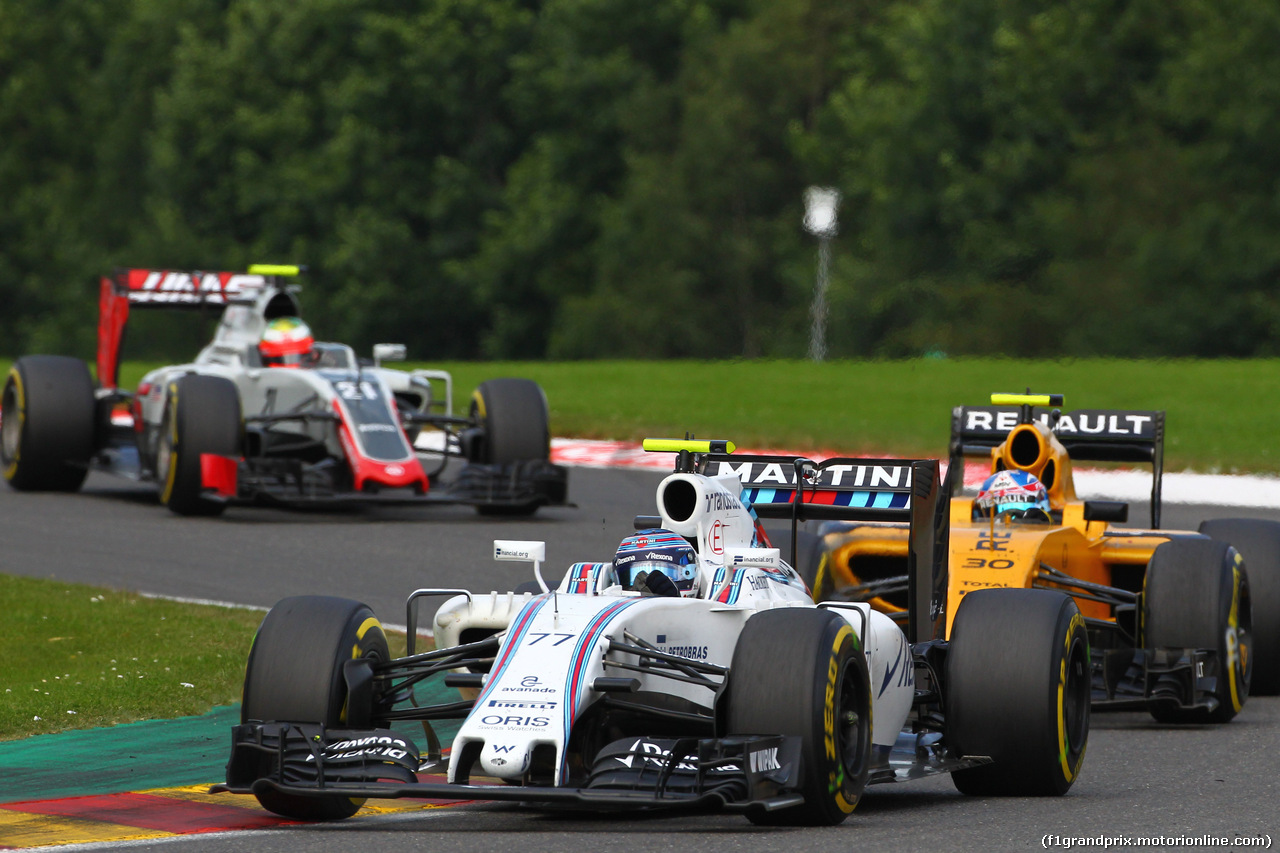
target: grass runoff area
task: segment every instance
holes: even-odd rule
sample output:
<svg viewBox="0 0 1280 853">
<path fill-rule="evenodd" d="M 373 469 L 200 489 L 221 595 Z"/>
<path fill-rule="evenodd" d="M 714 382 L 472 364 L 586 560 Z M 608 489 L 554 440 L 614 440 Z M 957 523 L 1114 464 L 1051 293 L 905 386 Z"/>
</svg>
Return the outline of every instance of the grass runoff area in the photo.
<svg viewBox="0 0 1280 853">
<path fill-rule="evenodd" d="M 239 702 L 245 664 L 255 631 L 265 614 L 259 611 L 195 605 L 142 597 L 136 594 L 50 581 L 0 575 L 0 600 L 5 601 L 8 615 L 0 629 L 0 653 L 6 661 L 3 699 L 0 703 L 0 740 L 135 721 L 202 714 L 215 706 Z"/>
<path fill-rule="evenodd" d="M 0 741 L 69 730 L 109 726 L 129 722 L 204 714 L 214 707 L 239 703 L 252 638 L 266 613 L 260 610 L 182 603 L 88 586 L 0 574 L 0 599 L 6 602 L 8 617 L 0 627 L 0 653 L 6 661 L 0 715 Z M 406 642 L 403 633 L 387 632 L 393 654 L 404 655 Z"/>
<path fill-rule="evenodd" d="M 504 362 L 411 362 L 390 367 L 444 369 L 453 373 L 454 412 L 466 413 L 472 389 L 485 379 L 516 375 L 537 380 L 547 393 L 554 436 L 632 440 L 655 437 L 725 438 L 744 448 L 772 447 L 798 451 L 832 450 L 850 454 L 945 457 L 953 406 L 987 404 L 992 392 L 1064 393 L 1065 408 L 1166 410 L 1166 469 L 1215 473 L 1280 473 L 1280 453 L 1272 434 L 1280 418 L 1280 359 L 1232 360 L 1134 360 L 1104 359 L 1030 360 L 967 357 L 887 361 L 836 361 L 817 364 L 800 360 Z M 132 389 L 151 365 L 127 361 L 121 369 L 121 386 Z M 10 362 L 0 359 L 0 370 L 7 372 Z"/>
<path fill-rule="evenodd" d="M 641 440 L 646 437 L 681 437 L 688 431 L 701 438 L 730 439 L 743 448 L 773 447 L 797 451 L 832 450 L 850 454 L 946 457 L 952 407 L 989 404 L 991 392 L 1064 393 L 1065 409 L 1166 410 L 1166 469 L 1219 473 L 1279 473 L 1280 457 L 1273 426 L 1280 422 L 1280 360 L 1182 360 L 1138 361 L 1107 359 L 1040 361 L 989 358 L 944 358 L 895 361 L 709 361 L 432 364 L 453 373 L 455 408 L 464 407 L 473 387 L 488 377 L 524 376 L 540 382 L 549 401 L 553 436 Z"/>
<path fill-rule="evenodd" d="M 1191 469 L 1204 472 L 1280 472 L 1274 426 L 1280 419 L 1280 360 L 1216 361 L 1027 360 L 965 359 L 812 363 L 801 361 L 497 363 L 412 363 L 453 372 L 455 411 L 465 412 L 472 389 L 487 378 L 522 376 L 537 380 L 547 393 L 554 435 L 634 440 L 685 435 L 730 439 L 744 447 L 784 447 L 799 451 L 821 449 L 864 454 L 944 456 L 952 406 L 987 403 L 991 392 L 1065 393 L 1067 408 L 1165 409 L 1168 413 L 1165 465 L 1171 470 Z M 11 615 L 0 629 L 0 650 L 8 662 L 0 711 L 0 740 L 139 720 L 183 716 L 239 701 L 245 661 L 262 613 L 147 599 L 134 594 L 0 575 L 0 595 Z M 133 388 L 147 367 L 131 362 L 122 370 L 122 385 Z"/>
</svg>

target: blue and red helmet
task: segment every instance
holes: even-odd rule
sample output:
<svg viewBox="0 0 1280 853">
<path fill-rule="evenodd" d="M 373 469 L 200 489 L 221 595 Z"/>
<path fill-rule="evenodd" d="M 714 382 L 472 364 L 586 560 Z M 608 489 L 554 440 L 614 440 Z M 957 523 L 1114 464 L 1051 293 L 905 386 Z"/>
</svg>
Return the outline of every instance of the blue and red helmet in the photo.
<svg viewBox="0 0 1280 853">
<path fill-rule="evenodd" d="M 1050 506 L 1047 491 L 1038 478 L 1028 472 L 1015 470 L 1005 470 L 992 475 L 983 482 L 975 499 L 973 513 L 975 518 L 1001 517 L 1007 514 L 1011 517 L 1050 520 Z"/>
<path fill-rule="evenodd" d="M 652 527 L 622 540 L 613 561 L 613 566 L 619 582 L 625 589 L 634 589 L 639 582 L 641 574 L 657 572 L 670 580 L 683 598 L 697 595 L 697 555 L 686 539 L 668 530 Z"/>
</svg>

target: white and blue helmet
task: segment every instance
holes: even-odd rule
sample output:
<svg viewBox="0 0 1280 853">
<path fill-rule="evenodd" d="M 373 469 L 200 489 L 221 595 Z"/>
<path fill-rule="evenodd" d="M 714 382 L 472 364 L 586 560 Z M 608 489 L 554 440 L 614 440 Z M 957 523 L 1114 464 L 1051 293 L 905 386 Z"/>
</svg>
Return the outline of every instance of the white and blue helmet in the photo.
<svg viewBox="0 0 1280 853">
<path fill-rule="evenodd" d="M 612 564 L 619 582 L 624 588 L 633 589 L 642 573 L 658 573 L 671 580 L 682 598 L 697 595 L 697 555 L 687 540 L 672 531 L 652 527 L 622 540 Z"/>
<path fill-rule="evenodd" d="M 974 518 L 983 518 L 1009 516 L 1015 518 L 1028 518 L 1049 520 L 1050 506 L 1047 491 L 1041 481 L 1029 472 L 1016 470 L 1005 470 L 992 475 L 983 482 L 974 501 Z"/>
</svg>

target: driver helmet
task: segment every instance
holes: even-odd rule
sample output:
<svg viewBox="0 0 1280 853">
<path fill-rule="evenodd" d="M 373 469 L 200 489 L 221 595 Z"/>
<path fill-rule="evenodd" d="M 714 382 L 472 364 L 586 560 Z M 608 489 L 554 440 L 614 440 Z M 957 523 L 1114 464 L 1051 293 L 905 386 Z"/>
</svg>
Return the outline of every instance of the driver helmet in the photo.
<svg viewBox="0 0 1280 853">
<path fill-rule="evenodd" d="M 983 482 L 974 501 L 974 518 L 985 518 L 1007 516 L 1015 519 L 1050 520 L 1050 506 L 1047 491 L 1039 479 L 1027 471 L 1005 470 L 992 475 Z"/>
<path fill-rule="evenodd" d="M 310 328 L 298 317 L 280 317 L 269 322 L 259 343 L 259 351 L 264 365 L 270 367 L 300 367 L 312 352 L 314 341 Z"/>
<path fill-rule="evenodd" d="M 613 561 L 613 566 L 619 582 L 625 589 L 647 589 L 655 593 L 691 597 L 697 595 L 697 555 L 686 539 L 666 529 L 650 528 L 622 540 Z M 670 581 L 676 592 L 663 592 L 672 588 L 666 582 L 647 578 L 653 573 Z"/>
</svg>

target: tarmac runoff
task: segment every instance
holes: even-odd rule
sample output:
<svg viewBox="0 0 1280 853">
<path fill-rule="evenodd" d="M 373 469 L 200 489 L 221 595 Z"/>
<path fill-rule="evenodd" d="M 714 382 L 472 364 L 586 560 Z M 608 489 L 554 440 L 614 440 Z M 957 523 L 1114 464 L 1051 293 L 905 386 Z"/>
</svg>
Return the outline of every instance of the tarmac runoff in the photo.
<svg viewBox="0 0 1280 853">
<path fill-rule="evenodd" d="M 252 797 L 207 793 L 210 785 L 224 776 L 230 727 L 239 722 L 239 706 L 226 706 L 201 716 L 127 724 L 105 729 L 71 731 L 0 744 L 0 850 L 74 845 L 80 849 L 112 849 L 167 836 L 245 831 L 291 823 L 263 810 Z M 1176 472 L 1164 474 L 1163 501 L 1280 509 L 1280 478 Z M 651 469 L 656 472 L 671 470 L 671 454 L 645 452 L 632 442 L 552 439 L 552 462 L 572 467 Z M 1140 501 L 1150 498 L 1151 472 L 1141 470 L 1074 469 L 1077 492 L 1087 497 Z M 411 800 L 366 804 L 361 814 L 385 814 L 445 807 L 445 803 Z M 981 463 L 966 462 L 965 487 L 977 487 L 989 469 Z M 742 453 L 798 455 L 779 449 L 743 449 Z M 834 451 L 804 454 L 819 459 L 842 455 Z"/>
<path fill-rule="evenodd" d="M 1274 477 L 1165 471 L 1162 484 L 1162 501 L 1166 503 L 1265 508 L 1280 508 L 1280 478 Z M 670 471 L 672 467 L 671 454 L 646 452 L 633 442 L 568 439 L 552 439 L 551 460 L 560 465 L 599 468 L 630 468 Z M 1145 501 L 1151 497 L 1152 475 L 1151 470 L 1083 468 L 1073 468 L 1073 477 L 1077 492 L 1081 497 L 1116 500 Z M 778 449 L 738 449 L 738 454 L 803 455 L 819 460 L 844 455 L 835 451 L 822 451 L 800 454 Z M 979 462 L 966 461 L 964 482 L 967 488 L 976 488 L 989 472 L 989 467 Z"/>
</svg>

